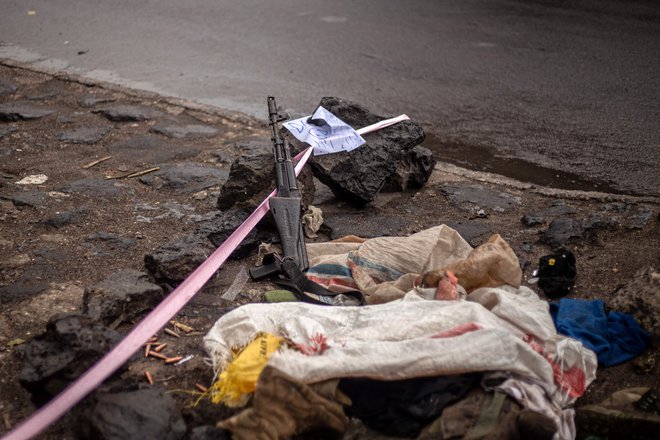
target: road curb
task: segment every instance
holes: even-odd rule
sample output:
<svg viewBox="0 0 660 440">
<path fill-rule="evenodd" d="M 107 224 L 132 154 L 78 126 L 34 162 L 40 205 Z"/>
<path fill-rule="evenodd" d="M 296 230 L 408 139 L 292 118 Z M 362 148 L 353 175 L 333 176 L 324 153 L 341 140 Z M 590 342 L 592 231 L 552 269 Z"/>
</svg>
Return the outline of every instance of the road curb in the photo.
<svg viewBox="0 0 660 440">
<path fill-rule="evenodd" d="M 141 98 L 154 100 L 224 118 L 232 122 L 243 124 L 252 127 L 261 125 L 266 123 L 244 113 L 224 110 L 220 108 L 191 100 L 139 89 L 111 82 L 90 78 L 81 74 L 35 64 L 35 62 L 27 62 L 6 58 L 0 58 L 0 65 L 24 70 L 35 73 L 49 75 L 61 80 L 74 82 L 83 85 L 103 88 L 111 91 L 123 93 Z M 578 190 L 567 190 L 549 187 L 545 187 L 496 174 L 472 170 L 445 162 L 438 162 L 435 167 L 436 171 L 442 172 L 476 181 L 528 191 L 551 197 L 579 200 L 590 200 L 608 202 L 618 201 L 624 202 L 660 204 L 660 197 L 646 196 L 638 196 Z"/>
</svg>

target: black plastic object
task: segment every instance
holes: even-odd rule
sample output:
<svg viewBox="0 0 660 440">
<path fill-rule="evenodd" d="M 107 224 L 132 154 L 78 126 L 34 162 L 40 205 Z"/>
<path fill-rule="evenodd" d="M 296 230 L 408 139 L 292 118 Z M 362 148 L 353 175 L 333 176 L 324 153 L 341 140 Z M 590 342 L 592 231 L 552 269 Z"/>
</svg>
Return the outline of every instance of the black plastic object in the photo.
<svg viewBox="0 0 660 440">
<path fill-rule="evenodd" d="M 559 297 L 564 296 L 570 293 L 574 286 L 574 281 L 577 274 L 576 267 L 576 260 L 573 253 L 565 249 L 559 249 L 556 253 L 541 257 L 539 261 L 538 280 L 538 286 L 547 297 Z"/>
</svg>

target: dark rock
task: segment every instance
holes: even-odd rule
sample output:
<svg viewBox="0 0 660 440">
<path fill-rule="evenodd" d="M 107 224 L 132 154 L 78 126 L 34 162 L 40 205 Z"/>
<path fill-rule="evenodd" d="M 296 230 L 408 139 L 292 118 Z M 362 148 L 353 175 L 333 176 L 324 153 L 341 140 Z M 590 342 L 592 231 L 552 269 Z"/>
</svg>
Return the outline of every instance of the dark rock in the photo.
<svg viewBox="0 0 660 440">
<path fill-rule="evenodd" d="M 58 124 L 70 124 L 76 121 L 77 120 L 75 116 L 76 115 L 68 114 L 60 114 L 57 116 L 57 120 Z"/>
<path fill-rule="evenodd" d="M 514 196 L 508 193 L 495 190 L 489 189 L 480 185 L 464 184 L 455 184 L 451 185 L 445 185 L 441 187 L 441 191 L 448 197 L 451 202 L 462 209 L 472 211 L 474 207 L 491 209 L 497 212 L 505 212 L 521 204 L 520 198 Z"/>
<path fill-rule="evenodd" d="M 598 230 L 608 229 L 611 230 L 624 226 L 630 229 L 645 227 L 652 218 L 652 212 L 646 207 L 638 207 L 634 204 L 616 203 L 607 205 L 600 211 L 592 214 L 587 218 L 576 219 L 566 218 L 558 218 L 552 221 L 547 230 L 542 233 L 541 241 L 555 247 L 560 247 L 572 240 L 583 238 L 594 238 Z"/>
<path fill-rule="evenodd" d="M 231 436 L 229 432 L 223 429 L 214 426 L 208 425 L 199 426 L 192 429 L 188 440 L 230 440 Z"/>
<path fill-rule="evenodd" d="M 45 202 L 48 198 L 48 194 L 44 192 L 40 191 L 32 190 L 26 190 L 21 192 L 15 193 L 10 196 L 6 196 L 0 195 L 0 198 L 10 200 L 17 206 L 41 207 Z"/>
<path fill-rule="evenodd" d="M 431 150 L 421 146 L 414 146 L 399 164 L 395 172 L 387 179 L 382 191 L 404 191 L 410 188 L 421 188 L 428 180 L 432 173 L 436 163 Z"/>
<path fill-rule="evenodd" d="M 397 171 L 399 164 L 404 160 L 411 149 L 424 141 L 425 135 L 421 126 L 411 121 L 404 121 L 383 129 L 364 135 L 366 144 L 350 152 L 325 155 L 311 158 L 310 163 L 314 176 L 330 188 L 339 197 L 357 205 L 363 205 L 372 201 L 390 176 Z M 349 125 L 355 128 L 361 128 L 387 118 L 372 113 L 358 105 L 338 98 L 324 97 L 319 104 Z M 300 149 L 302 145 L 286 131 L 285 136 Z"/>
<path fill-rule="evenodd" d="M 222 187 L 217 202 L 218 209 L 223 210 L 233 207 L 236 203 L 243 202 L 257 195 L 264 195 L 274 188 L 274 160 L 271 146 L 264 141 L 249 141 L 235 144 L 241 154 L 232 164 L 227 180 Z"/>
<path fill-rule="evenodd" d="M 240 225 L 250 214 L 250 211 L 234 207 L 224 212 L 218 212 L 213 218 L 202 223 L 195 232 L 195 235 L 206 238 L 216 247 L 223 243 Z M 262 228 L 253 228 L 232 254 L 232 258 L 243 258 L 247 256 L 258 247 L 261 242 L 267 240 L 272 236 L 272 232 Z"/>
<path fill-rule="evenodd" d="M 215 128 L 210 126 L 197 123 L 186 123 L 186 122 L 173 119 L 167 119 L 156 124 L 149 130 L 152 132 L 162 134 L 171 138 L 184 139 L 196 139 L 216 136 L 219 131 Z"/>
<path fill-rule="evenodd" d="M 28 103 L 16 102 L 0 104 L 0 121 L 10 122 L 11 121 L 26 120 L 37 119 L 54 113 L 54 111 L 34 106 Z"/>
<path fill-rule="evenodd" d="M 460 236 L 473 247 L 477 247 L 485 241 L 484 239 L 492 234 L 492 230 L 488 225 L 475 222 L 459 223 L 448 222 L 447 225 L 458 232 Z"/>
<path fill-rule="evenodd" d="M 75 209 L 58 213 L 57 213 L 43 222 L 48 225 L 56 228 L 60 228 L 69 224 L 80 225 L 86 216 L 90 213 L 90 209 L 86 207 L 75 208 Z"/>
<path fill-rule="evenodd" d="M 34 94 L 29 95 L 27 99 L 33 101 L 44 100 L 56 97 L 66 92 L 66 86 L 64 82 L 60 80 L 53 79 L 47 81 L 40 87 L 38 91 Z"/>
<path fill-rule="evenodd" d="M 90 317 L 107 325 L 129 321 L 137 317 L 142 313 L 154 307 L 162 298 L 163 292 L 161 287 L 153 283 L 146 273 L 133 270 L 123 270 L 109 276 L 94 286 L 85 289 L 83 300 L 82 312 Z"/>
<path fill-rule="evenodd" d="M 69 183 L 59 189 L 62 192 L 66 193 L 81 194 L 94 197 L 115 197 L 127 191 L 132 191 L 132 189 L 124 185 L 117 184 L 111 180 L 90 177 L 74 181 Z"/>
<path fill-rule="evenodd" d="M 30 266 L 25 269 L 18 278 L 11 284 L 4 287 L 0 287 L 0 304 L 28 299 L 48 289 L 49 283 L 55 275 L 55 273 L 51 266 L 41 259 L 39 259 Z"/>
<path fill-rule="evenodd" d="M 186 425 L 171 394 L 160 387 L 156 386 L 137 390 L 109 393 L 98 392 L 94 395 L 89 408 L 81 419 L 84 438 L 103 440 L 141 440 L 145 439 L 160 440 L 177 440 L 182 439 L 186 432 Z"/>
<path fill-rule="evenodd" d="M 135 244 L 136 240 L 120 236 L 116 234 L 101 231 L 87 237 L 85 238 L 86 242 L 91 243 L 100 244 L 109 249 L 112 250 L 120 249 L 125 250 L 129 248 Z"/>
<path fill-rule="evenodd" d="M 596 213 L 587 218 L 582 221 L 582 226 L 585 231 L 594 232 L 600 229 L 615 229 L 620 226 L 620 220 L 618 217 L 614 217 L 604 213 Z"/>
<path fill-rule="evenodd" d="M 612 299 L 608 304 L 612 310 L 620 311 L 632 315 L 639 324 L 656 338 L 660 337 L 660 272 L 656 269 L 652 267 L 647 267 L 638 271 L 630 281 L 616 291 Z"/>
<path fill-rule="evenodd" d="M 605 204 L 601 210 L 601 215 L 617 220 L 620 225 L 628 229 L 642 229 L 649 224 L 653 216 L 653 211 L 648 207 L 643 205 L 639 205 L 635 203 L 616 202 Z"/>
<path fill-rule="evenodd" d="M 196 235 L 189 235 L 182 238 L 171 241 L 159 247 L 149 254 L 145 255 L 145 267 L 154 277 L 157 281 L 174 282 L 179 282 L 183 280 L 204 261 L 212 253 L 214 249 L 210 242 L 204 237 Z"/>
<path fill-rule="evenodd" d="M 365 238 L 370 238 L 384 236 L 393 236 L 400 235 L 401 231 L 409 223 L 401 216 L 384 214 L 371 210 L 365 209 L 360 211 L 344 213 L 334 213 L 324 218 L 324 222 L 319 232 L 329 235 L 332 240 L 336 239 L 349 235 L 354 235 Z M 378 221 L 374 222 L 375 217 Z"/>
<path fill-rule="evenodd" d="M 316 207 L 336 200 L 336 196 L 335 195 L 330 188 L 323 184 L 318 179 L 314 178 L 313 180 L 314 188 L 314 196 L 313 200 L 311 204 Z"/>
<path fill-rule="evenodd" d="M 560 200 L 554 202 L 550 207 L 542 211 L 525 214 L 521 220 L 522 223 L 526 226 L 532 226 L 544 224 L 550 219 L 562 216 L 574 214 L 578 211 L 574 208 L 566 204 Z"/>
<path fill-rule="evenodd" d="M 43 261 L 48 260 L 51 262 L 60 262 L 69 257 L 66 250 L 59 246 L 55 247 L 43 247 L 34 249 L 34 253 L 35 257 L 40 257 Z"/>
<path fill-rule="evenodd" d="M 72 130 L 58 133 L 57 138 L 61 141 L 76 144 L 93 144 L 98 142 L 113 128 L 109 127 L 82 127 Z"/>
<path fill-rule="evenodd" d="M 529 227 L 544 224 L 545 220 L 545 216 L 543 214 L 539 213 L 528 213 L 530 214 L 525 214 L 521 219 L 521 221 L 524 225 Z"/>
<path fill-rule="evenodd" d="M 563 246 L 571 240 L 584 238 L 585 230 L 582 220 L 567 218 L 559 218 L 552 221 L 548 228 L 542 233 L 540 241 L 549 245 L 553 248 L 558 248 Z"/>
<path fill-rule="evenodd" d="M 127 158 L 129 161 L 137 163 L 150 163 L 150 164 L 169 161 L 173 159 L 183 159 L 194 156 L 197 151 L 194 147 L 179 144 L 161 137 L 151 135 L 149 136 L 135 137 L 109 146 L 109 151 L 114 155 Z"/>
<path fill-rule="evenodd" d="M 89 93 L 84 95 L 80 98 L 79 103 L 83 107 L 88 108 L 96 106 L 98 104 L 111 102 L 115 99 L 106 97 L 98 96 L 94 94 Z"/>
<path fill-rule="evenodd" d="M 215 150 L 211 152 L 212 156 L 217 159 L 218 162 L 222 164 L 232 164 L 234 160 L 234 158 L 224 150 Z"/>
<path fill-rule="evenodd" d="M 8 81 L 0 79 L 0 96 L 12 94 L 18 90 L 18 87 L 14 84 Z"/>
<path fill-rule="evenodd" d="M 165 188 L 187 193 L 193 193 L 209 187 L 221 185 L 226 182 L 229 174 L 226 170 L 218 168 L 214 166 L 201 163 L 179 163 L 177 164 L 171 164 L 161 165 L 160 170 L 141 177 L 140 178 L 141 182 L 156 188 Z"/>
<path fill-rule="evenodd" d="M 86 316 L 78 314 L 58 314 L 51 318 L 46 327 L 46 331 L 18 348 L 19 355 L 23 360 L 23 367 L 20 374 L 20 384 L 31 393 L 33 402 L 37 405 L 41 405 L 60 392 L 71 382 L 76 379 L 121 339 L 121 335 Z"/>
<path fill-rule="evenodd" d="M 117 105 L 117 106 L 96 110 L 93 112 L 101 114 L 111 121 L 120 122 L 140 121 L 153 119 L 162 116 L 162 112 L 151 107 L 128 105 Z"/>
<path fill-rule="evenodd" d="M 521 256 L 519 256 L 518 259 L 521 270 L 524 271 L 531 265 L 531 262 L 529 261 L 525 258 Z"/>
<path fill-rule="evenodd" d="M 16 128 L 8 125 L 1 125 L 0 128 L 0 139 L 9 134 L 16 132 L 17 130 Z"/>
<path fill-rule="evenodd" d="M 232 164 L 227 180 L 222 187 L 217 202 L 217 207 L 222 210 L 228 209 L 237 204 L 245 208 L 252 210 L 257 207 L 270 192 L 275 188 L 274 159 L 272 148 L 270 141 L 260 140 L 250 140 L 235 144 L 241 155 Z M 297 178 L 298 187 L 301 193 L 303 210 L 311 203 L 314 197 L 314 186 L 312 173 L 305 167 Z"/>
<path fill-rule="evenodd" d="M 520 251 L 527 253 L 531 253 L 533 250 L 533 244 L 529 242 L 523 242 L 523 243 L 520 247 Z M 515 252 L 518 254 L 519 254 L 519 252 Z"/>
</svg>

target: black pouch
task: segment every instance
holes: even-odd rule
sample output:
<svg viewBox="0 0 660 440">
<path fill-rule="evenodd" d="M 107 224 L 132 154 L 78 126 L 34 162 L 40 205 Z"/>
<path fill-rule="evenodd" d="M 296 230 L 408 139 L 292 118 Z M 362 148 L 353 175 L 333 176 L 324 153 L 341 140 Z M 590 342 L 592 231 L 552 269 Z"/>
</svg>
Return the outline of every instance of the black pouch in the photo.
<svg viewBox="0 0 660 440">
<path fill-rule="evenodd" d="M 538 278 L 538 285 L 545 295 L 552 298 L 557 297 L 564 296 L 571 292 L 577 272 L 576 271 L 576 261 L 573 253 L 564 249 L 560 249 L 556 253 L 541 257 L 539 261 Z"/>
</svg>

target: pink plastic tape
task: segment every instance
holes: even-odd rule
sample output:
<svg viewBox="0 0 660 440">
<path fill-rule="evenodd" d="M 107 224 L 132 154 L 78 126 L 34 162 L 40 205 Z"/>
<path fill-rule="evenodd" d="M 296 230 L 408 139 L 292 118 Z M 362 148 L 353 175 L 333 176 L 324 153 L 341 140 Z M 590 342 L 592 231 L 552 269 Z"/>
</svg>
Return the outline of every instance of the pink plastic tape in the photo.
<svg viewBox="0 0 660 440">
<path fill-rule="evenodd" d="M 1 440 L 27 440 L 37 435 L 57 420 L 81 400 L 96 388 L 130 358 L 151 337 L 163 327 L 178 311 L 182 309 L 224 263 L 232 253 L 269 210 L 269 199 L 277 193 L 274 189 L 245 221 L 194 271 L 108 353 L 62 392 L 3 437 Z M 405 114 L 356 130 L 361 135 L 410 119 Z M 312 148 L 310 147 L 295 156 L 294 160 L 299 160 L 295 167 L 296 176 L 300 172 L 312 153 Z"/>
<path fill-rule="evenodd" d="M 243 240 L 269 210 L 268 200 L 275 195 L 275 189 L 268 196 L 240 226 L 194 271 L 108 353 L 62 392 L 3 437 L 2 440 L 27 440 L 37 435 L 57 420 L 99 385 L 129 359 L 146 341 L 167 324 L 170 319 L 194 296 L 222 265 Z M 294 169 L 298 175 L 312 153 L 312 148 L 310 147 L 297 155 L 294 159 L 299 160 Z"/>
</svg>

